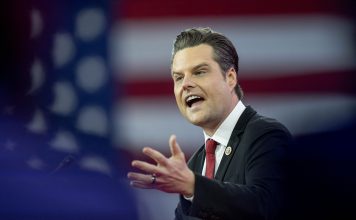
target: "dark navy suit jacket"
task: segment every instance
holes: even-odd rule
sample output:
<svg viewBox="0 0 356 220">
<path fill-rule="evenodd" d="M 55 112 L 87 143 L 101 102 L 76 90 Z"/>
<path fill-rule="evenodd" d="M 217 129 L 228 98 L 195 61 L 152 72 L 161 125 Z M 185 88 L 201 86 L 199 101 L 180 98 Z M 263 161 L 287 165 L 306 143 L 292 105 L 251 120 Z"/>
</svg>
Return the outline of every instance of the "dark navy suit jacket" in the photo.
<svg viewBox="0 0 356 220">
<path fill-rule="evenodd" d="M 195 185 L 193 202 L 186 200 L 180 195 L 180 201 L 175 212 L 177 220 L 190 219 L 222 219 L 226 220 L 231 219 L 275 219 L 280 218 L 283 210 L 285 180 L 286 174 L 285 166 L 287 155 L 287 149 L 291 142 L 291 136 L 288 130 L 280 123 L 276 120 L 264 117 L 258 114 L 248 105 L 238 120 L 229 141 L 228 146 L 232 147 L 232 151 L 229 155 L 224 154 L 216 174 L 214 180 L 209 179 L 201 175 L 205 156 L 205 149 L 203 145 L 188 161 L 188 165 L 195 174 Z"/>
</svg>

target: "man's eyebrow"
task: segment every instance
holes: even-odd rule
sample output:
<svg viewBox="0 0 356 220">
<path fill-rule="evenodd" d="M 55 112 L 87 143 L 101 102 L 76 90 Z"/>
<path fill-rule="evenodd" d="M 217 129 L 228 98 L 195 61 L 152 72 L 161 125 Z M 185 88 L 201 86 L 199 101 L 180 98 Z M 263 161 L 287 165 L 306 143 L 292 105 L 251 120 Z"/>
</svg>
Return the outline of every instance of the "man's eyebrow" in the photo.
<svg viewBox="0 0 356 220">
<path fill-rule="evenodd" d="M 172 71 L 171 75 L 173 76 L 176 75 L 182 75 L 184 73 Z"/>
<path fill-rule="evenodd" d="M 203 67 L 208 67 L 210 66 L 206 63 L 203 63 L 199 64 L 193 67 L 192 69 L 193 71 L 199 69 Z"/>
<path fill-rule="evenodd" d="M 192 67 L 191 70 L 194 71 L 196 70 L 204 67 L 208 67 L 208 68 L 210 67 L 209 64 L 205 63 L 200 63 L 202 64 L 199 64 L 195 66 Z M 184 73 L 173 71 L 172 72 L 172 76 L 175 75 L 181 75 Z"/>
</svg>

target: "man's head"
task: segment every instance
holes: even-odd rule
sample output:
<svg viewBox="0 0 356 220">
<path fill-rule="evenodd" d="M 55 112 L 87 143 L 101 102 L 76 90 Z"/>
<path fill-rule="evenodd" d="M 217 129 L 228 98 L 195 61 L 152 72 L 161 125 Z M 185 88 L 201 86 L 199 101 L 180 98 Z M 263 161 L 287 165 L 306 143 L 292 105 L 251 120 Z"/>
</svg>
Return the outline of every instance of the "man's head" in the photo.
<svg viewBox="0 0 356 220">
<path fill-rule="evenodd" d="M 174 81 L 174 91 L 178 107 L 184 117 L 194 124 L 201 127 L 210 135 L 212 135 L 236 105 L 239 99 L 238 94 L 235 90 L 238 84 L 237 76 L 238 60 L 236 51 L 230 41 L 222 35 L 213 32 L 208 29 L 192 29 L 183 32 L 178 36 L 174 46 L 172 61 L 172 77 Z"/>
<path fill-rule="evenodd" d="M 175 54 L 179 51 L 186 48 L 197 46 L 201 44 L 205 44 L 209 45 L 213 48 L 214 52 L 214 59 L 219 65 L 221 69 L 223 76 L 232 66 L 235 70 L 238 75 L 239 65 L 239 58 L 236 50 L 234 46 L 230 40 L 222 34 L 216 32 L 209 28 L 192 28 L 186 30 L 182 32 L 177 36 L 173 46 L 172 57 L 172 61 L 173 61 Z M 238 82 L 235 89 L 235 90 L 240 100 L 243 98 L 243 91 Z"/>
</svg>

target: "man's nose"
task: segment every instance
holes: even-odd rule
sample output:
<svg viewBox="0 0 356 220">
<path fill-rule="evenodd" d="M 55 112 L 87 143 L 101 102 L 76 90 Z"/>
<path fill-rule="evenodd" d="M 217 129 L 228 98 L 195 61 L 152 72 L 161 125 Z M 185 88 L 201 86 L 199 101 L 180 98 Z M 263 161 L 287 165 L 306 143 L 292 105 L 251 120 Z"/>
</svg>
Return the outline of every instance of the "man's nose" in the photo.
<svg viewBox="0 0 356 220">
<path fill-rule="evenodd" d="M 195 86 L 195 83 L 193 79 L 189 76 L 185 76 L 183 80 L 182 86 L 184 90 L 186 90 Z"/>
</svg>

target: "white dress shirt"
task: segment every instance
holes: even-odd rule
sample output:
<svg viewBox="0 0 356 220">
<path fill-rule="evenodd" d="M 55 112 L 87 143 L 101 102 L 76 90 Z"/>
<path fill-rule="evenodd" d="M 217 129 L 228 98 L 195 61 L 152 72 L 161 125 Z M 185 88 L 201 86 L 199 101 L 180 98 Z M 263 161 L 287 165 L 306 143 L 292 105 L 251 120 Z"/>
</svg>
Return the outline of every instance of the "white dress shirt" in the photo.
<svg viewBox="0 0 356 220">
<path fill-rule="evenodd" d="M 242 113 L 245 109 L 246 108 L 243 103 L 239 101 L 232 111 L 219 127 L 216 131 L 212 137 L 209 136 L 204 132 L 205 143 L 210 138 L 216 141 L 218 144 L 215 151 L 215 169 L 214 173 L 215 175 L 217 171 L 223 156 L 229 140 L 236 124 Z M 205 175 L 206 167 L 206 161 L 205 159 L 202 171 L 202 175 Z"/>
<path fill-rule="evenodd" d="M 223 156 L 229 140 L 233 130 L 236 124 L 242 113 L 245 109 L 246 108 L 243 103 L 239 101 L 232 111 L 216 131 L 212 137 L 208 136 L 204 131 L 205 144 L 209 137 L 219 143 L 218 144 L 215 151 L 215 169 L 214 173 L 215 175 L 217 171 Z M 206 166 L 206 160 L 205 158 L 202 171 L 202 175 L 205 176 Z M 194 196 L 190 197 L 182 196 L 186 199 L 192 202 L 194 198 Z"/>
</svg>

